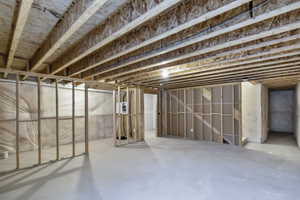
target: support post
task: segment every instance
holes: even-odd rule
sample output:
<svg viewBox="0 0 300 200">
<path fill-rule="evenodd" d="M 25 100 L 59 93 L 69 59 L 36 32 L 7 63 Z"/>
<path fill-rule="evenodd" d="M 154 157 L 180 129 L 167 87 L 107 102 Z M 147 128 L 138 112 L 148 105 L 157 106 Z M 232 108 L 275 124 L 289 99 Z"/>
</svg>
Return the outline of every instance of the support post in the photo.
<svg viewBox="0 0 300 200">
<path fill-rule="evenodd" d="M 18 74 L 16 74 L 16 169 L 19 169 L 20 167 L 20 155 L 19 140 L 20 142 L 19 133 L 19 79 L 20 79 Z"/>
<path fill-rule="evenodd" d="M 232 123 L 233 139 L 233 144 L 236 144 L 236 140 L 235 129 L 235 104 L 234 106 L 235 100 L 234 89 L 234 85 L 232 85 Z"/>
<path fill-rule="evenodd" d="M 213 132 L 214 134 L 213 127 L 213 108 L 212 110 L 213 106 L 212 104 L 213 98 L 213 88 L 211 88 L 210 91 L 210 129 L 211 129 L 210 133 L 211 131 L 210 136 L 210 141 L 213 141 Z"/>
<path fill-rule="evenodd" d="M 135 134 L 134 132 L 135 142 L 136 142 L 138 138 L 137 136 L 138 132 L 138 96 L 137 98 L 138 94 L 138 90 L 139 89 L 135 88 Z"/>
<path fill-rule="evenodd" d="M 59 160 L 60 158 L 59 140 L 59 101 L 58 86 L 58 81 L 56 78 L 55 82 L 55 86 L 56 100 L 56 160 Z"/>
<path fill-rule="evenodd" d="M 121 89 L 119 85 L 118 87 L 118 100 L 117 104 L 118 108 L 118 132 L 117 136 L 118 134 L 117 140 L 119 141 L 116 143 L 120 143 L 121 139 L 121 133 L 122 129 L 121 124 L 121 108 L 120 104 L 121 100 Z"/>
<path fill-rule="evenodd" d="M 130 109 L 129 110 L 130 103 L 130 99 L 129 95 L 130 97 L 129 88 L 128 86 L 126 90 L 127 96 L 127 100 L 128 108 L 127 112 L 128 110 L 127 115 L 127 126 L 126 133 L 127 143 L 129 143 L 129 139 L 130 135 L 129 133 L 130 129 L 129 130 L 130 122 L 130 111 L 129 113 Z"/>
<path fill-rule="evenodd" d="M 116 137 L 117 137 L 116 128 L 116 92 L 114 88 L 113 93 L 113 138 L 114 146 L 117 146 L 117 142 Z"/>
<path fill-rule="evenodd" d="M 220 110 L 221 114 L 221 126 L 220 130 L 221 128 L 220 133 L 220 139 L 221 141 L 219 142 L 223 143 L 223 86 L 221 86 L 221 101 L 220 99 L 221 103 L 221 106 L 220 104 L 221 108 L 221 112 Z"/>
<path fill-rule="evenodd" d="M 75 84 L 73 80 L 72 85 L 72 154 L 74 158 L 76 153 L 75 152 L 76 149 L 75 148 Z"/>
<path fill-rule="evenodd" d="M 89 110 L 88 103 L 88 87 L 86 83 L 85 86 L 85 152 L 88 156 L 89 152 L 89 125 L 88 127 L 89 123 L 89 117 L 88 108 Z"/>
<path fill-rule="evenodd" d="M 184 138 L 187 138 L 187 129 L 186 131 L 187 127 L 187 112 L 186 114 L 187 110 L 186 108 L 187 106 L 186 93 L 186 89 L 183 89 L 184 95 L 184 105 L 183 109 L 185 110 L 183 110 L 184 114 Z"/>
<path fill-rule="evenodd" d="M 38 118 L 38 164 L 41 164 L 42 163 L 41 152 L 41 144 L 42 146 L 41 141 L 41 82 L 39 77 L 37 80 L 38 86 L 37 90 L 38 94 L 38 116 L 37 114 Z"/>
</svg>

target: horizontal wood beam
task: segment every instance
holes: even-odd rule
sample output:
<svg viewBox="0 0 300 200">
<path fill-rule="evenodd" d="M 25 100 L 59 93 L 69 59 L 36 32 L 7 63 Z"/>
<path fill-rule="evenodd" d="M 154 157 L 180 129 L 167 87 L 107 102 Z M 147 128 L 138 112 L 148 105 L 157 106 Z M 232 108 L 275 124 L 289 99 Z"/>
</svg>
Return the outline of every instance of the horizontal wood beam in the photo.
<svg viewBox="0 0 300 200">
<path fill-rule="evenodd" d="M 232 47 L 260 39 L 265 38 L 286 32 L 297 29 L 299 29 L 300 25 L 300 22 L 296 22 L 290 24 L 271 29 L 270 30 L 244 37 L 217 45 L 210 47 L 198 50 L 191 53 L 186 54 L 172 58 L 164 60 L 164 61 L 147 65 L 142 65 L 142 67 L 137 68 L 134 66 L 128 69 L 124 69 L 123 72 L 119 72 L 113 71 L 101 76 L 101 77 L 96 78 L 96 80 L 103 79 L 110 79 L 114 80 L 113 78 L 126 75 L 127 74 L 134 72 L 159 66 L 168 64 L 190 58 L 216 51 Z"/>
<path fill-rule="evenodd" d="M 266 71 L 276 71 L 277 69 L 281 69 L 300 68 L 300 57 L 295 58 L 291 59 L 288 61 L 281 61 L 279 62 L 277 61 L 265 63 L 254 65 L 246 66 L 234 67 L 220 70 L 212 71 L 211 71 L 207 73 L 200 74 L 194 77 L 186 78 L 184 78 L 180 80 L 171 80 L 167 82 L 161 83 L 163 82 L 147 83 L 151 85 L 155 84 L 159 85 L 161 84 L 165 85 L 174 84 L 178 84 L 189 81 L 198 80 L 200 79 L 204 81 L 209 80 L 213 80 L 216 78 L 226 78 L 226 77 L 230 78 L 230 76 L 244 74 L 242 75 L 247 75 L 247 73 L 259 71 L 257 72 Z M 147 85 L 147 84 L 146 82 L 145 85 Z"/>
<path fill-rule="evenodd" d="M 127 49 L 119 51 L 119 52 L 105 58 L 97 54 L 93 54 L 86 57 L 79 62 L 74 64 L 75 65 L 70 66 L 70 76 L 74 76 L 103 64 L 135 51 L 153 43 L 154 43 L 170 36 L 204 22 L 229 11 L 239 7 L 253 0 L 237 0 L 214 10 L 210 11 L 182 24 L 177 26 L 178 27 L 173 27 L 174 19 L 176 19 L 178 14 L 175 9 L 171 16 L 168 16 L 166 19 L 169 21 L 163 22 L 165 26 L 169 25 L 171 28 L 168 30 L 155 36 L 148 36 L 150 37 L 143 40 L 140 44 L 136 45 L 133 43 L 128 42 L 128 44 L 124 44 L 124 46 L 130 46 Z M 200 2 L 199 5 L 195 4 L 194 7 L 203 6 Z M 129 36 L 129 41 L 131 38 L 136 40 L 139 37 L 135 38 Z M 159 31 L 159 29 L 156 30 Z"/>
<path fill-rule="evenodd" d="M 237 24 L 210 33 L 205 35 L 190 39 L 185 40 L 179 44 L 173 45 L 169 48 L 165 48 L 161 50 L 144 54 L 124 62 L 120 64 L 116 64 L 111 66 L 100 66 L 93 71 L 85 73 L 83 73 L 83 77 L 98 76 L 96 79 L 105 79 L 115 77 L 119 75 L 127 74 L 135 71 L 139 71 L 143 69 L 151 68 L 162 63 L 155 64 L 141 67 L 134 66 L 133 64 L 135 64 L 170 52 L 210 39 L 244 28 L 275 17 L 284 14 L 294 11 L 300 8 L 300 2 L 296 2 L 291 4 L 284 7 L 279 8 L 269 12 L 247 20 Z M 195 52 L 186 54 L 175 58 L 162 61 L 163 64 L 167 64 L 173 62 L 188 58 L 201 54 L 219 50 L 223 48 L 227 48 L 228 43 L 232 46 L 234 45 L 238 45 L 242 42 L 244 38 L 221 44 L 215 46 L 199 50 Z M 249 38 L 247 42 L 254 41 L 257 36 L 253 35 L 248 37 Z M 273 34 L 265 30 L 266 35 L 264 37 L 269 36 Z M 125 68 L 124 71 L 114 71 L 121 68 Z M 109 71 L 113 75 L 106 76 Z M 296 25 L 294 29 L 299 28 L 299 23 L 296 28 Z M 129 69 L 125 67 L 130 66 Z"/>
<path fill-rule="evenodd" d="M 220 70 L 225 69 L 230 69 L 236 67 L 248 65 L 254 66 L 261 66 L 266 65 L 270 63 L 273 64 L 297 60 L 299 58 L 294 58 L 286 59 L 284 58 L 291 56 L 299 56 L 300 54 L 300 50 L 298 50 L 298 51 L 285 54 L 282 54 L 274 56 L 264 57 L 267 54 L 263 53 L 253 54 L 257 56 L 254 56 L 244 57 L 241 59 L 232 60 L 224 61 L 221 63 L 214 63 L 210 65 L 204 66 L 199 66 L 199 67 L 198 71 L 194 70 L 193 73 L 186 74 L 182 74 L 176 77 L 172 77 L 168 78 L 168 80 L 163 79 L 147 81 L 148 80 L 142 81 L 140 82 L 143 83 L 149 83 L 158 81 L 162 83 L 164 82 L 183 79 L 190 78 L 201 75 L 201 73 L 208 72 L 213 73 Z M 251 58 L 256 57 L 256 59 L 249 60 L 237 62 L 237 61 Z M 270 55 L 274 54 L 274 51 L 270 51 Z M 300 48 L 300 44 L 299 43 L 298 48 Z M 231 63 L 229 62 L 234 62 L 233 61 L 237 63 Z M 270 60 L 276 60 L 274 61 L 268 61 Z"/>
<path fill-rule="evenodd" d="M 17 14 L 16 19 L 16 23 L 14 27 L 13 33 L 10 44 L 9 49 L 8 56 L 6 64 L 6 68 L 10 69 L 13 63 L 16 51 L 21 38 L 22 33 L 25 26 L 30 13 L 31 5 L 32 7 L 33 0 L 21 0 L 20 3 Z M 7 75 L 7 73 L 5 73 L 5 78 Z"/>
<path fill-rule="evenodd" d="M 290 70 L 288 67 L 287 69 L 283 68 L 275 69 L 277 70 L 261 71 L 257 70 L 249 73 L 250 72 L 244 73 L 237 73 L 236 75 L 232 75 L 222 76 L 210 79 L 198 79 L 184 82 L 180 83 L 172 83 L 160 86 L 160 87 L 167 88 L 177 88 L 178 86 L 187 85 L 201 84 L 216 83 L 223 83 L 221 82 L 227 83 L 231 81 L 236 82 L 241 82 L 246 79 L 247 81 L 252 80 L 257 80 L 262 78 L 262 77 L 266 78 L 271 77 L 274 75 L 281 75 L 283 76 L 287 74 L 290 75 L 294 75 L 298 73 L 300 73 L 300 69 L 299 64 L 295 64 L 297 65 L 291 65 Z M 155 87 L 158 85 L 156 84 L 152 85 L 148 85 L 151 86 Z"/>
<path fill-rule="evenodd" d="M 85 83 L 91 85 L 98 86 L 98 87 L 103 89 L 104 90 L 110 90 L 115 89 L 115 85 L 114 84 L 104 83 L 98 81 L 94 81 L 81 79 L 55 75 L 45 74 L 41 73 L 24 71 L 11 69 L 4 68 L 0 68 L 0 73 L 6 73 L 20 75 L 35 77 L 40 78 L 44 78 L 58 80 L 63 80 L 72 82 L 72 81 L 76 82 Z"/>
<path fill-rule="evenodd" d="M 64 17 L 58 23 L 51 32 L 45 41 L 38 50 L 35 54 L 32 59 L 32 66 L 31 71 L 37 71 L 41 68 L 42 64 L 60 48 L 75 32 L 79 30 L 79 28 L 89 20 L 108 0 L 97 0 L 89 1 L 83 0 L 79 0 L 74 3 L 64 15 Z"/>
<path fill-rule="evenodd" d="M 215 85 L 233 83 L 244 82 L 245 77 L 241 76 L 243 77 L 236 77 L 224 79 L 220 79 L 216 81 L 208 81 L 202 82 L 201 80 L 183 84 L 175 85 L 171 85 L 167 87 L 163 87 L 166 89 L 176 89 L 189 87 L 204 86 Z M 280 72 L 272 74 L 273 73 L 271 73 L 267 75 L 259 75 L 255 76 L 255 75 L 250 78 L 247 78 L 247 81 L 260 81 L 272 79 L 277 78 L 277 79 L 280 78 L 280 79 L 284 78 L 293 77 L 300 77 L 300 72 L 296 72 L 294 71 L 292 72 Z"/>
<path fill-rule="evenodd" d="M 189 74 L 200 71 L 199 67 L 203 67 L 203 65 L 215 63 L 217 62 L 211 62 L 211 60 L 218 60 L 223 57 L 237 55 L 244 53 L 248 51 L 267 47 L 268 46 L 276 45 L 281 43 L 290 42 L 294 40 L 300 40 L 300 34 L 290 36 L 286 36 L 282 38 L 264 42 L 232 50 L 206 57 L 204 59 L 180 65 L 176 65 L 172 67 L 164 68 L 169 71 L 169 78 Z M 138 82 L 142 80 L 147 81 L 162 80 L 161 75 L 161 69 L 163 69 L 159 67 L 157 68 L 153 68 L 153 71 L 147 70 L 143 71 L 143 76 L 141 77 L 136 73 L 117 78 L 121 83 L 130 82 Z M 231 62 L 240 60 L 245 58 L 243 57 L 236 60 L 232 58 L 233 59 L 226 59 L 227 62 Z M 222 64 L 222 62 L 218 64 Z"/>
<path fill-rule="evenodd" d="M 78 42 L 76 46 L 69 51 L 64 55 L 60 57 L 57 61 L 53 63 L 53 70 L 50 74 L 55 74 L 59 72 L 88 55 L 92 53 L 98 49 L 106 45 L 134 29 L 147 21 L 160 14 L 182 1 L 183 0 L 165 0 L 149 9 L 145 9 L 145 4 L 145 2 L 134 1 L 128 2 L 124 9 L 119 12 L 115 13 L 115 16 L 110 17 L 106 22 L 97 27 L 85 36 L 82 40 Z M 134 8 L 143 8 L 141 11 L 141 9 L 134 14 L 130 15 L 127 14 L 128 10 L 125 10 L 131 7 Z M 118 14 L 122 15 L 122 11 L 124 16 L 119 17 Z M 134 4 L 144 4 L 142 5 L 136 5 Z M 125 19 L 127 22 L 123 23 Z M 116 27 L 121 26 L 120 29 Z M 146 7 L 152 7 L 148 5 Z"/>
</svg>

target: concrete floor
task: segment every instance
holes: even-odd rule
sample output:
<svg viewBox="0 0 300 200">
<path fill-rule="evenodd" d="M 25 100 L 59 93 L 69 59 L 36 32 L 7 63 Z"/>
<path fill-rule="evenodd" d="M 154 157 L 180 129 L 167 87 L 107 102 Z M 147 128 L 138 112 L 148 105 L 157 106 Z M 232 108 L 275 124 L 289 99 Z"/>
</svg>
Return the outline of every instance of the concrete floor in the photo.
<svg viewBox="0 0 300 200">
<path fill-rule="evenodd" d="M 0 181 L 0 200 L 46 200 L 50 199 L 71 200 L 82 200 L 86 199 L 97 200 L 116 200 L 120 199 L 137 200 L 169 200 L 180 199 L 197 200 L 232 200 L 236 199 L 251 200 L 296 200 L 300 195 L 300 152 L 297 147 L 290 149 L 290 145 L 277 145 L 273 146 L 248 144 L 245 148 L 211 143 L 170 138 L 148 138 L 145 143 L 134 144 L 118 148 L 113 148 L 109 139 L 91 142 L 91 149 L 90 158 L 83 156 L 46 165 L 1 176 Z M 279 153 L 284 149 L 285 153 Z"/>
</svg>

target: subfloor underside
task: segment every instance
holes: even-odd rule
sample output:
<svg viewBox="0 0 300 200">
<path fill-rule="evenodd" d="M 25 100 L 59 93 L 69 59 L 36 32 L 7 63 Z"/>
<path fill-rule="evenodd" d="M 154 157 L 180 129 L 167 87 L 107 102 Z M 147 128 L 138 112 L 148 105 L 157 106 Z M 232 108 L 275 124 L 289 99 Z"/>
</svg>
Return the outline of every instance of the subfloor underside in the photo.
<svg viewBox="0 0 300 200">
<path fill-rule="evenodd" d="M 250 145 L 245 148 L 206 142 L 185 140 L 170 138 L 152 138 L 143 143 L 139 143 L 117 148 L 112 147 L 111 139 L 107 139 L 90 143 L 91 149 L 90 157 L 82 156 L 30 169 L 7 174 L 0 177 L 0 199 L 11 200 L 50 200 L 54 199 L 73 200 L 91 199 L 96 200 L 115 200 L 119 199 L 138 200 L 154 199 L 169 200 L 179 199 L 200 200 L 231 200 L 235 199 L 254 200 L 296 200 L 300 195 L 300 151 L 296 148 L 286 150 L 293 154 L 286 157 L 286 153 L 280 154 L 281 149 L 272 149 L 272 153 Z"/>
</svg>

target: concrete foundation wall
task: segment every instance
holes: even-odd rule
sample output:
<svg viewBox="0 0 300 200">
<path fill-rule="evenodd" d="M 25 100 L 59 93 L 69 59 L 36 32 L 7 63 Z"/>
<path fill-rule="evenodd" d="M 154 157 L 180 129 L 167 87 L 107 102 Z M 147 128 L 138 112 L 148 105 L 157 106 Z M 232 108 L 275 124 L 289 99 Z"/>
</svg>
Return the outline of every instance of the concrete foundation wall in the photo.
<svg viewBox="0 0 300 200">
<path fill-rule="evenodd" d="M 144 115 L 145 127 L 145 131 L 155 131 L 157 127 L 157 95 L 149 94 L 145 94 L 144 97 Z"/>
<path fill-rule="evenodd" d="M 261 143 L 264 139 L 262 132 L 263 132 L 262 121 L 262 111 L 261 102 L 262 100 L 261 95 L 263 87 L 261 84 L 256 84 L 254 85 L 248 82 L 244 82 L 241 84 L 242 90 L 242 130 L 243 138 L 247 138 L 248 141 L 251 142 Z"/>
<path fill-rule="evenodd" d="M 298 83 L 296 89 L 296 112 L 295 129 L 296 129 L 295 133 L 297 140 L 298 145 L 300 148 L 300 83 Z"/>
<path fill-rule="evenodd" d="M 270 131 L 286 133 L 287 132 L 294 133 L 294 117 L 295 103 L 294 90 L 273 90 L 271 91 L 270 92 L 270 121 L 269 125 Z"/>
</svg>

